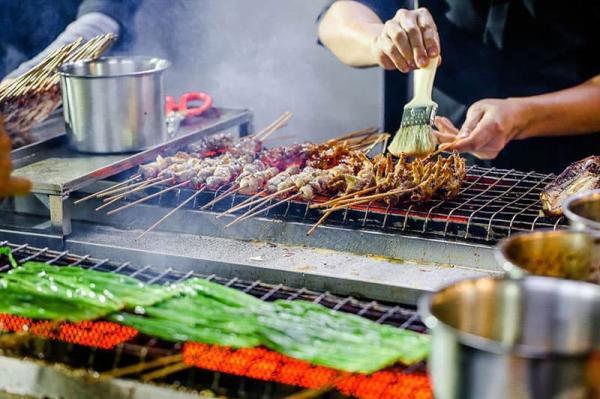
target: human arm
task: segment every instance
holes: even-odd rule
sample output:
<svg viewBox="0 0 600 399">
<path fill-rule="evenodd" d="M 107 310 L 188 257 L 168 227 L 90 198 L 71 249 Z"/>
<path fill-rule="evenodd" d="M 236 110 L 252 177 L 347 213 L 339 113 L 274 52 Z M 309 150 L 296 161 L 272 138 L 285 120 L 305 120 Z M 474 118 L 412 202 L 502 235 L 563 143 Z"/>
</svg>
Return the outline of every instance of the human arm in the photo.
<svg viewBox="0 0 600 399">
<path fill-rule="evenodd" d="M 84 0 L 79 6 L 76 19 L 66 27 L 64 31 L 50 44 L 40 53 L 32 59 L 25 62 L 7 76 L 7 79 L 12 79 L 17 77 L 39 63 L 46 56 L 56 49 L 64 45 L 72 42 L 80 38 L 87 40 L 102 34 L 113 33 L 120 36 L 120 44 L 122 44 L 123 40 L 128 41 L 132 35 L 131 28 L 135 13 L 142 3 L 142 0 Z"/>
<path fill-rule="evenodd" d="M 482 159 L 494 159 L 511 140 L 519 140 L 528 138 L 588 134 L 600 131 L 600 75 L 571 88 L 535 96 L 500 99 L 484 99 L 473 104 L 467 112 L 466 119 L 459 130 L 447 118 L 436 118 L 437 136 L 440 142 L 449 143 L 446 148 L 464 152 L 470 152 Z"/>
<path fill-rule="evenodd" d="M 58 37 L 43 50 L 33 58 L 24 62 L 16 69 L 7 75 L 6 79 L 13 79 L 23 74 L 38 64 L 48 55 L 53 51 L 62 46 L 81 38 L 88 40 L 98 35 L 109 33 L 114 33 L 118 34 L 120 29 L 119 24 L 112 18 L 100 12 L 91 12 L 82 15 L 66 27 L 66 28 Z"/>
<path fill-rule="evenodd" d="M 319 37 L 322 43 L 333 52 L 336 57 L 345 64 L 356 67 L 369 67 L 378 65 L 388 70 L 396 69 L 405 72 L 427 65 L 429 58 L 437 56 L 441 53 L 437 29 L 432 17 L 426 9 L 411 10 L 401 9 L 397 11 L 393 18 L 385 22 L 370 8 L 358 1 L 348 0 L 335 2 L 322 17 L 319 24 Z"/>
</svg>

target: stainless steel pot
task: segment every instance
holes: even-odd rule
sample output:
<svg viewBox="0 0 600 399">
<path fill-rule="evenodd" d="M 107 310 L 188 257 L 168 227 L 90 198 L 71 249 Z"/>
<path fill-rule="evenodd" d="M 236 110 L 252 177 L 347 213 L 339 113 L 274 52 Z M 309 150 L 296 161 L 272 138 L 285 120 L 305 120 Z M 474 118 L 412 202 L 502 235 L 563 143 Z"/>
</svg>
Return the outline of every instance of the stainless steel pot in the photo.
<svg viewBox="0 0 600 399">
<path fill-rule="evenodd" d="M 581 193 L 570 197 L 564 202 L 563 207 L 564 213 L 573 228 L 579 230 L 591 230 L 600 231 L 600 190 L 594 190 Z"/>
<path fill-rule="evenodd" d="M 164 59 L 145 57 L 108 57 L 92 61 L 83 61 L 65 64 L 59 68 L 63 101 L 65 123 L 70 145 L 75 150 L 93 153 L 117 153 L 138 151 L 162 143 L 166 138 L 166 131 L 164 109 L 163 72 L 171 64 Z"/>
<path fill-rule="evenodd" d="M 600 348 L 600 287 L 589 283 L 534 276 L 527 276 L 521 279 L 480 278 L 462 281 L 444 288 L 436 293 L 423 296 L 419 302 L 419 311 L 425 323 L 432 331 L 432 348 L 429 364 L 436 399 L 531 399 L 596 398 L 600 392 L 599 381 L 592 378 L 592 373 L 597 373 L 600 362 L 594 352 Z"/>
<path fill-rule="evenodd" d="M 600 268 L 600 236 L 586 231 L 562 230 L 540 230 L 534 232 L 517 234 L 505 239 L 498 244 L 495 250 L 495 255 L 498 262 L 507 273 L 509 277 L 518 278 L 528 274 L 578 280 L 597 281 Z"/>
</svg>

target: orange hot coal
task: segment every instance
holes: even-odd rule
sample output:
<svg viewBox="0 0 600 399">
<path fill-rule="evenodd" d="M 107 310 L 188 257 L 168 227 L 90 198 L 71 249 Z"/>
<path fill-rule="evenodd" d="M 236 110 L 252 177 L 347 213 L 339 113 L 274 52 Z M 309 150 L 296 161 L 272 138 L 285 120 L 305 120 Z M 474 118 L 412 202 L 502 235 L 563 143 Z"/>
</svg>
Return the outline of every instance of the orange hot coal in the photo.
<svg viewBox="0 0 600 399">
<path fill-rule="evenodd" d="M 333 384 L 342 394 L 363 399 L 429 399 L 433 398 L 430 381 L 425 373 L 407 373 L 405 369 L 399 368 L 393 368 L 367 375 L 361 374 L 344 374 L 331 368 L 316 366 L 304 361 L 294 359 L 263 348 L 233 349 L 197 343 L 185 343 L 183 351 L 183 360 L 186 364 L 205 369 L 258 379 L 313 389 L 319 389 Z"/>
<path fill-rule="evenodd" d="M 117 345 L 123 343 L 136 336 L 138 332 L 133 328 L 106 321 L 85 321 L 77 323 L 65 322 L 58 323 L 50 321 L 34 320 L 22 317 L 4 314 L 0 314 L 0 331 L 19 332 L 30 332 L 31 334 L 75 344 L 103 349 L 112 349 Z"/>
</svg>

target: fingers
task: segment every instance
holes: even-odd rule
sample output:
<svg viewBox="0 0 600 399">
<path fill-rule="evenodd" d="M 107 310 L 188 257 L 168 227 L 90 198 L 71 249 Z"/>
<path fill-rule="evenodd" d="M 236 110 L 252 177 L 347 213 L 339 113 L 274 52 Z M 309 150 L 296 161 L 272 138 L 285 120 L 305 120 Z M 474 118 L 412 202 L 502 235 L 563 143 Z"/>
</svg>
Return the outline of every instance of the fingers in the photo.
<svg viewBox="0 0 600 399">
<path fill-rule="evenodd" d="M 440 42 L 437 27 L 431 15 L 428 10 L 424 8 L 416 9 L 417 17 L 417 23 L 421 30 L 424 44 L 428 58 L 438 57 L 441 53 Z"/>
<path fill-rule="evenodd" d="M 437 139 L 439 143 L 453 143 L 456 139 L 456 135 L 442 132 L 437 130 L 433 130 L 433 133 Z"/>
<path fill-rule="evenodd" d="M 397 52 L 402 59 L 402 63 L 407 66 L 407 70 L 400 70 L 404 73 L 417 68 L 413 58 L 413 53 L 407 33 L 403 29 L 401 25 L 396 20 L 390 20 L 385 23 L 384 30 L 387 35 L 391 40 Z"/>
<path fill-rule="evenodd" d="M 489 137 L 491 131 L 490 126 L 492 122 L 490 115 L 481 111 L 473 114 L 474 119 L 469 124 L 475 124 L 472 129 L 469 125 L 464 131 L 468 131 L 468 136 L 464 137 L 462 125 L 461 132 L 458 136 L 460 138 L 454 143 L 453 148 L 460 152 L 485 152 L 486 145 L 491 141 Z M 466 120 L 465 124 L 470 121 Z"/>
<path fill-rule="evenodd" d="M 476 106 L 471 106 L 467 112 L 465 121 L 462 126 L 458 135 L 458 139 L 466 138 L 470 136 L 472 132 L 480 122 L 483 117 L 485 113 L 484 109 Z"/>
<path fill-rule="evenodd" d="M 450 134 L 456 135 L 459 133 L 459 129 L 454 126 L 454 125 L 448 118 L 440 116 L 436 116 L 434 120 L 434 123 L 437 128 L 442 132 Z"/>
<path fill-rule="evenodd" d="M 386 22 L 380 35 L 375 41 L 375 49 L 379 65 L 387 69 L 395 68 L 405 73 L 415 69 L 427 66 L 430 58 L 435 57 L 440 57 L 441 53 L 438 30 L 431 15 L 426 9 L 422 8 L 417 10 L 410 10 L 402 9 L 398 10 L 394 18 Z"/>
<path fill-rule="evenodd" d="M 404 73 L 409 72 L 411 68 L 407 62 L 400 53 L 394 42 L 392 40 L 388 35 L 382 35 L 379 39 L 379 46 L 381 50 L 389 62 L 392 66 L 392 69 L 397 69 Z"/>
</svg>

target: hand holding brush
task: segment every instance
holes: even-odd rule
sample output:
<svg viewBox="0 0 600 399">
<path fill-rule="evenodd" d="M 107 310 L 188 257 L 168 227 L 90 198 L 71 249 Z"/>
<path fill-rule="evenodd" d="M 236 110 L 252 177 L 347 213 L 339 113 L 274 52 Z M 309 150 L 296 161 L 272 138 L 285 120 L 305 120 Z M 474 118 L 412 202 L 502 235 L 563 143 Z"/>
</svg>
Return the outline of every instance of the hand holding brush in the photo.
<svg viewBox="0 0 600 399">
<path fill-rule="evenodd" d="M 412 100 L 405 105 L 401 125 L 388 149 L 390 153 L 396 156 L 403 154 L 414 156 L 425 156 L 435 151 L 437 141 L 432 129 L 432 125 L 437 111 L 437 105 L 432 99 L 433 84 L 437 67 L 439 62 L 439 57 L 430 58 L 428 65 L 422 68 L 414 71 L 414 96 Z"/>
</svg>

